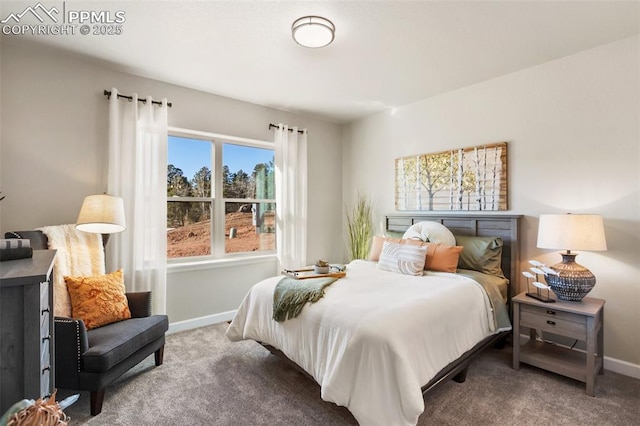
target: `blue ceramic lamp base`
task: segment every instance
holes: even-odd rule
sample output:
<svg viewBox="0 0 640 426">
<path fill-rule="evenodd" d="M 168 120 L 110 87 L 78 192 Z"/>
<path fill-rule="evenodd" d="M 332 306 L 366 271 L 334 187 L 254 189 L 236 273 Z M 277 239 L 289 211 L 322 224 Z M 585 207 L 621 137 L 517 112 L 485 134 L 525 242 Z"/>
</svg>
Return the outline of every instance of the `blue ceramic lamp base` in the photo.
<svg viewBox="0 0 640 426">
<path fill-rule="evenodd" d="M 562 253 L 562 262 L 550 267 L 559 274 L 546 276 L 547 283 L 559 299 L 569 301 L 580 301 L 592 290 L 596 283 L 596 278 L 587 268 L 575 262 L 576 253 Z"/>
</svg>

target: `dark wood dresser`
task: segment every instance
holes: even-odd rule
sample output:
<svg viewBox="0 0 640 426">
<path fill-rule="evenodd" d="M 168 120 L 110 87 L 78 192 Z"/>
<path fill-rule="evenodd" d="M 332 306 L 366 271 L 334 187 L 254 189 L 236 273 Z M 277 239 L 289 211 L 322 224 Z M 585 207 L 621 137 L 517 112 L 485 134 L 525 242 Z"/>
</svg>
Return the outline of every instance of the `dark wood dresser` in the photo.
<svg viewBox="0 0 640 426">
<path fill-rule="evenodd" d="M 56 250 L 34 250 L 32 258 L 0 262 L 0 414 L 22 399 L 36 399 L 51 395 L 55 385 L 54 358 L 53 289 L 53 266 Z"/>
</svg>

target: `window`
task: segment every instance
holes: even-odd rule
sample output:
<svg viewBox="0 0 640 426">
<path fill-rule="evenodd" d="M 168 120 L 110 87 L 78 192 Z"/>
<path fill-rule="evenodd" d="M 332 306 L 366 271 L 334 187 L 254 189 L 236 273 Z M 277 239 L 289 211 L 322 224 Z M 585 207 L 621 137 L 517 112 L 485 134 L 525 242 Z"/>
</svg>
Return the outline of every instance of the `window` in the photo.
<svg viewBox="0 0 640 426">
<path fill-rule="evenodd" d="M 203 257 L 217 258 L 240 253 L 267 253 L 275 251 L 275 173 L 273 144 L 269 143 L 181 130 L 168 137 L 167 206 L 167 255 L 169 259 Z"/>
</svg>

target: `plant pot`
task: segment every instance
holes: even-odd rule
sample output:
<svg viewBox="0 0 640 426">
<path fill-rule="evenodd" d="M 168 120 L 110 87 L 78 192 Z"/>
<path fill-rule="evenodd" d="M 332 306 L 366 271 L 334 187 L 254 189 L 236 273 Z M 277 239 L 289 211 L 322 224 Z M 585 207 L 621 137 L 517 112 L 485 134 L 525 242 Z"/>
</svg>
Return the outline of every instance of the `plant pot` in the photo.
<svg viewBox="0 0 640 426">
<path fill-rule="evenodd" d="M 314 272 L 317 274 L 325 274 L 329 273 L 330 266 L 322 266 L 314 265 Z"/>
</svg>

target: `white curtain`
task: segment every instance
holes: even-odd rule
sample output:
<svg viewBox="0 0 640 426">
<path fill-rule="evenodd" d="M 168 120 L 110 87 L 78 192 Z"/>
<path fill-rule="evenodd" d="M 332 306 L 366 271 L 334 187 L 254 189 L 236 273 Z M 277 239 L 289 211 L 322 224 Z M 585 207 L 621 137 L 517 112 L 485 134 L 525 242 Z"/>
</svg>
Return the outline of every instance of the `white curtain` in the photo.
<svg viewBox="0 0 640 426">
<path fill-rule="evenodd" d="M 120 234 L 113 234 L 107 248 L 108 267 L 110 271 L 123 268 L 127 291 L 152 291 L 152 311 L 157 314 L 166 312 L 166 190 L 168 134 L 167 129 L 167 101 L 163 98 L 161 106 L 153 105 L 151 98 L 147 98 L 145 103 L 138 102 L 137 94 L 132 95 L 133 100 L 119 99 L 117 89 L 111 88 L 109 119 L 109 162 L 108 193 L 123 197 L 127 229 Z"/>
<path fill-rule="evenodd" d="M 281 123 L 275 131 L 275 147 L 276 209 L 277 217 L 276 221 L 277 251 L 280 269 L 296 269 L 306 266 L 307 227 L 307 134 L 306 130 L 300 133 L 297 127 L 289 128 Z"/>
</svg>

